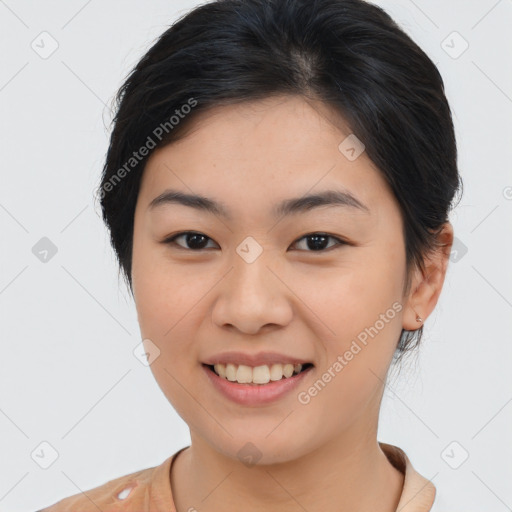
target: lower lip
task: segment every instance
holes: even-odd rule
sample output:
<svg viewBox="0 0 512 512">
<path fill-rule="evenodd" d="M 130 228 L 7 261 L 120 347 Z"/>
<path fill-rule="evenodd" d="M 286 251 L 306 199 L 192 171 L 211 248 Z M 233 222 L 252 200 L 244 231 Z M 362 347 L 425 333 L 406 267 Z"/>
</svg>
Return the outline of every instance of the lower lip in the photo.
<svg viewBox="0 0 512 512">
<path fill-rule="evenodd" d="M 227 398 L 241 405 L 259 405 L 271 403 L 279 399 L 296 388 L 299 384 L 313 368 L 312 366 L 298 374 L 288 378 L 283 378 L 278 381 L 271 381 L 266 384 L 242 384 L 230 381 L 217 375 L 216 373 L 203 364 L 202 366 L 208 377 L 216 389 Z"/>
</svg>

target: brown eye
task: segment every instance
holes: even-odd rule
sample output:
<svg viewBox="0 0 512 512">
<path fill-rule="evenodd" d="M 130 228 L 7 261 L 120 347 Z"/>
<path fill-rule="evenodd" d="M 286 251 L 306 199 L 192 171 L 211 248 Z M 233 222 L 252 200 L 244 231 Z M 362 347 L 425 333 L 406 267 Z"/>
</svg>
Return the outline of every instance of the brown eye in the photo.
<svg viewBox="0 0 512 512">
<path fill-rule="evenodd" d="M 168 244 L 175 245 L 186 250 L 199 251 L 205 248 L 207 241 L 212 239 L 201 233 L 195 232 L 183 232 L 172 236 L 163 241 L 163 243 Z M 185 241 L 185 246 L 181 245 L 175 241 L 183 237 Z"/>
<path fill-rule="evenodd" d="M 347 242 L 337 237 L 324 233 L 312 233 L 303 236 L 293 244 L 296 245 L 302 240 L 306 241 L 305 249 L 299 249 L 308 252 L 326 252 L 341 245 L 349 245 Z M 213 242 L 213 240 L 202 233 L 189 231 L 176 234 L 164 240 L 162 243 L 176 246 L 182 249 L 199 252 L 206 248 L 209 240 Z M 182 238 L 185 240 L 183 244 L 176 241 Z M 336 242 L 332 245 L 328 244 L 329 239 Z"/>
<path fill-rule="evenodd" d="M 313 233 L 304 236 L 294 243 L 297 244 L 302 240 L 306 240 L 306 247 L 311 250 L 307 250 L 307 252 L 326 252 L 326 248 L 328 245 L 328 240 L 331 239 L 336 241 L 337 243 L 327 248 L 329 249 L 341 245 L 349 245 L 344 241 L 337 237 L 323 233 Z"/>
</svg>

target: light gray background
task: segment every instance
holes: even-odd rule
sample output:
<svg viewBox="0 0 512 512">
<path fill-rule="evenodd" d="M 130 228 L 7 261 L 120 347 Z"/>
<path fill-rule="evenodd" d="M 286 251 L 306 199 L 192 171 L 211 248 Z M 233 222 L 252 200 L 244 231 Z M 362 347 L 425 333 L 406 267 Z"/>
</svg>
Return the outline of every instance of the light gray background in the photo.
<svg viewBox="0 0 512 512">
<path fill-rule="evenodd" d="M 100 214 L 92 199 L 108 144 L 109 102 L 131 68 L 170 23 L 199 2 L 159 0 L 149 2 L 109 0 L 0 1 L 0 131 L 1 149 L 0 226 L 1 248 L 0 295 L 0 511 L 30 512 L 133 471 L 156 465 L 189 442 L 188 428 L 163 396 L 150 371 L 132 353 L 141 340 L 134 306 L 117 275 L 117 270 Z M 433 481 L 438 490 L 437 511 L 504 511 L 512 508 L 512 313 L 512 208 L 511 137 L 512 91 L 511 48 L 512 4 L 511 0 L 447 1 L 378 1 L 437 64 L 444 79 L 457 130 L 460 169 L 465 183 L 465 196 L 451 217 L 460 249 L 453 254 L 440 303 L 426 323 L 425 339 L 417 361 L 401 378 L 387 386 L 381 414 L 379 440 L 397 445 L 406 451 L 417 471 Z M 50 238 L 58 252 L 44 263 L 31 250 L 42 237 Z M 39 465 L 51 462 L 52 452 L 49 443 L 59 455 L 46 470 Z M 54 43 L 59 46 L 51 56 L 40 57 Z"/>
</svg>

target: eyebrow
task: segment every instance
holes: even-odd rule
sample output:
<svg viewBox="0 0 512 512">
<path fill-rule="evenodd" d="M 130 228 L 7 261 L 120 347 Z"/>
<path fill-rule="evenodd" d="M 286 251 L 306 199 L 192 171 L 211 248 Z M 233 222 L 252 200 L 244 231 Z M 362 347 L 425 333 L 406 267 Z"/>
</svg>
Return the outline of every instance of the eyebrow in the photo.
<svg viewBox="0 0 512 512">
<path fill-rule="evenodd" d="M 348 191 L 334 190 L 328 190 L 317 193 L 296 198 L 287 199 L 275 205 L 272 211 L 273 217 L 288 216 L 306 212 L 322 206 L 340 206 L 358 209 L 370 215 L 370 209 L 363 203 Z M 224 204 L 213 199 L 195 194 L 190 194 L 175 190 L 167 189 L 151 201 L 148 206 L 148 210 L 153 210 L 164 205 L 171 204 L 178 204 L 216 215 L 224 218 L 228 220 L 232 220 L 232 216 Z"/>
</svg>

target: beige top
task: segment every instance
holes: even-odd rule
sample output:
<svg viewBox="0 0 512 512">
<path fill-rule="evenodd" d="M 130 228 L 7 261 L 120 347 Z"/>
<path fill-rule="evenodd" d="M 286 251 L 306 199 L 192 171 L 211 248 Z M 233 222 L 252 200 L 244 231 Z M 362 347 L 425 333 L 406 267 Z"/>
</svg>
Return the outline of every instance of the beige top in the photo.
<svg viewBox="0 0 512 512">
<path fill-rule="evenodd" d="M 176 512 L 170 484 L 170 473 L 173 461 L 179 453 L 189 447 L 185 447 L 163 461 L 160 465 L 129 474 L 110 481 L 96 488 L 66 498 L 38 512 L 95 512 L 99 510 L 103 512 Z M 436 492 L 435 486 L 427 479 L 416 472 L 405 453 L 399 448 L 393 445 L 378 442 L 391 464 L 405 475 L 401 497 L 396 512 L 427 512 L 431 511 Z"/>
</svg>

